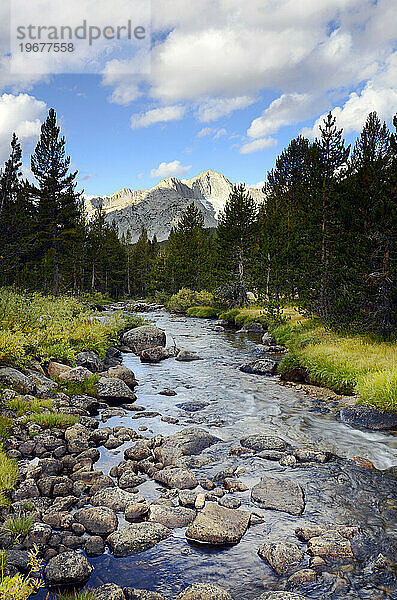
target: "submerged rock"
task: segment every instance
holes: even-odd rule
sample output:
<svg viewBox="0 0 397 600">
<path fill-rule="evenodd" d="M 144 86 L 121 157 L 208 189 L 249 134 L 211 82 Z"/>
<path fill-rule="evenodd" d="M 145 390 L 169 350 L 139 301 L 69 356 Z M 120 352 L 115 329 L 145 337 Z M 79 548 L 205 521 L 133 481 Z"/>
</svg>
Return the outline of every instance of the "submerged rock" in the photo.
<svg viewBox="0 0 397 600">
<path fill-rule="evenodd" d="M 358 406 L 346 407 L 341 410 L 339 414 L 342 421 L 354 427 L 361 427 L 374 430 L 390 430 L 397 429 L 397 412 L 387 411 L 381 411 L 373 407 L 361 405 L 356 405 Z"/>
<path fill-rule="evenodd" d="M 166 600 L 164 596 L 158 593 L 152 591 L 146 590 L 142 590 L 128 587 L 124 589 L 125 600 Z"/>
<path fill-rule="evenodd" d="M 187 362 L 199 360 L 203 360 L 197 354 L 191 351 L 187 350 L 182 350 L 176 355 L 176 360 L 182 362 Z"/>
<path fill-rule="evenodd" d="M 266 592 L 257 598 L 256 600 L 308 600 L 305 596 L 295 593 L 283 591 L 269 591 L 271 592 Z"/>
<path fill-rule="evenodd" d="M 257 322 L 252 323 L 247 325 L 244 325 L 241 329 L 236 332 L 238 333 L 244 333 L 263 334 L 266 330 L 266 329 L 262 324 L 258 322 Z"/>
<path fill-rule="evenodd" d="M 44 578 L 48 586 L 53 587 L 60 585 L 68 586 L 83 584 L 88 580 L 92 573 L 93 568 L 85 556 L 74 551 L 66 551 L 50 559 L 44 570 Z"/>
<path fill-rule="evenodd" d="M 158 346 L 144 350 L 140 354 L 140 358 L 141 362 L 152 363 L 157 363 L 164 360 L 177 356 L 179 351 L 176 347 L 169 347 Z"/>
<path fill-rule="evenodd" d="M 219 586 L 207 583 L 204 584 L 200 583 L 195 583 L 189 587 L 177 596 L 175 600 L 233 600 L 232 596 L 225 590 Z"/>
<path fill-rule="evenodd" d="M 187 412 L 195 412 L 201 410 L 205 408 L 209 405 L 207 402 L 193 401 L 191 402 L 186 402 L 181 404 L 177 404 L 176 406 L 181 409 L 186 411 Z"/>
<path fill-rule="evenodd" d="M 262 358 L 264 359 L 255 360 L 251 362 L 243 364 L 240 368 L 240 371 L 250 374 L 265 375 L 274 375 L 277 370 L 277 362 L 269 358 Z"/>
<path fill-rule="evenodd" d="M 354 555 L 352 549 L 351 544 L 349 540 L 341 536 L 338 532 L 334 531 L 335 532 L 330 532 L 318 537 L 312 537 L 308 542 L 308 552 L 313 556 L 320 556 L 321 558 L 334 560 L 345 559 L 354 559 Z"/>
<path fill-rule="evenodd" d="M 116 512 L 124 512 L 129 505 L 134 505 L 139 502 L 143 502 L 146 500 L 141 496 L 116 487 L 114 488 L 106 488 L 96 493 L 91 499 L 91 503 L 95 506 L 104 506 L 109 508 Z"/>
<path fill-rule="evenodd" d="M 107 507 L 100 506 L 98 507 L 81 509 L 76 512 L 74 516 L 77 521 L 82 524 L 89 533 L 97 535 L 108 535 L 116 530 L 118 525 L 118 520 L 114 511 Z"/>
<path fill-rule="evenodd" d="M 242 438 L 240 441 L 241 446 L 251 449 L 257 452 L 261 452 L 265 450 L 274 450 L 281 451 L 285 450 L 287 445 L 285 441 L 280 438 L 276 436 L 266 435 L 252 435 Z"/>
<path fill-rule="evenodd" d="M 180 506 L 176 507 L 170 507 L 158 504 L 154 504 L 150 507 L 149 522 L 156 522 L 170 528 L 178 528 L 185 527 L 192 523 L 196 517 L 196 513 L 194 510 Z"/>
<path fill-rule="evenodd" d="M 94 592 L 95 596 L 95 600 L 125 600 L 125 596 L 122 588 L 117 585 L 113 583 L 108 583 L 98 588 L 96 588 Z"/>
<path fill-rule="evenodd" d="M 186 428 L 179 432 L 170 436 L 163 438 L 161 445 L 154 449 L 154 453 L 157 461 L 165 465 L 174 465 L 184 456 L 198 455 L 205 449 L 220 441 L 217 437 L 200 428 L 190 427 L 192 428 Z"/>
<path fill-rule="evenodd" d="M 267 542 L 262 544 L 258 550 L 258 555 L 269 564 L 278 575 L 288 575 L 299 563 L 303 559 L 304 555 L 303 551 L 295 544 L 290 542 Z"/>
<path fill-rule="evenodd" d="M 157 393 L 160 395 L 171 397 L 172 396 L 176 396 L 177 394 L 177 392 L 173 390 L 167 388 L 165 389 L 164 389 Z"/>
<path fill-rule="evenodd" d="M 139 354 L 143 351 L 149 348 L 153 348 L 157 346 L 166 346 L 166 335 L 164 331 L 153 325 L 144 325 L 128 331 L 123 336 L 122 340 L 123 344 L 130 348 L 135 354 Z"/>
<path fill-rule="evenodd" d="M 154 476 L 155 481 L 163 484 L 170 488 L 183 489 L 193 489 L 198 486 L 198 481 L 195 475 L 190 470 L 182 468 L 177 467 L 173 468 L 168 468 L 158 471 Z"/>
<path fill-rule="evenodd" d="M 303 491 L 299 484 L 291 480 L 283 480 L 265 476 L 261 478 L 260 483 L 253 487 L 251 493 L 251 499 L 265 509 L 270 509 L 285 512 L 297 516 L 303 513 L 305 506 Z"/>
<path fill-rule="evenodd" d="M 191 540 L 201 542 L 218 545 L 227 544 L 234 544 L 238 543 L 248 528 L 250 520 L 250 513 L 241 510 L 225 508 L 213 502 L 208 502 L 204 508 L 197 516 L 193 523 L 186 531 L 186 537 Z"/>
<path fill-rule="evenodd" d="M 152 547 L 167 537 L 171 534 L 171 530 L 158 523 L 142 522 L 144 523 L 133 523 L 122 529 L 111 534 L 107 539 L 107 543 L 112 553 L 115 557 L 125 557 L 135 553 L 139 553 Z"/>
</svg>

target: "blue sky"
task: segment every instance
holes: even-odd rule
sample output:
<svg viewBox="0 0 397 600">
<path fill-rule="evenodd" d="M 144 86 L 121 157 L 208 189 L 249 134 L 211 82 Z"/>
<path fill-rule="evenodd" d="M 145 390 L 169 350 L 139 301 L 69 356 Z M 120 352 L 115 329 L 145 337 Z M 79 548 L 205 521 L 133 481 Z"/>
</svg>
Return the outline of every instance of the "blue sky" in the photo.
<svg viewBox="0 0 397 600">
<path fill-rule="evenodd" d="M 397 109 L 397 64 L 395 15 L 391 0 L 278 0 L 252 0 L 244 6 L 236 0 L 198 0 L 194 3 L 178 0 L 152 0 L 153 42 L 150 52 L 151 72 L 139 75 L 120 74 L 116 60 L 109 61 L 99 74 L 15 75 L 9 71 L 6 34 L 0 26 L 0 163 L 6 159 L 11 131 L 17 131 L 25 150 L 27 175 L 29 154 L 37 140 L 40 125 L 49 107 L 55 108 L 67 141 L 67 149 L 79 174 L 79 185 L 89 195 L 107 195 L 124 187 L 143 189 L 151 187 L 164 177 L 174 175 L 180 178 L 189 178 L 207 169 L 219 171 L 234 182 L 243 181 L 250 185 L 263 181 L 280 151 L 299 133 L 314 137 L 323 114 L 332 109 L 349 142 L 355 139 L 370 110 L 376 110 L 389 124 Z M 110 3 L 103 3 L 106 18 Z M 207 15 L 205 22 L 198 15 Z"/>
</svg>

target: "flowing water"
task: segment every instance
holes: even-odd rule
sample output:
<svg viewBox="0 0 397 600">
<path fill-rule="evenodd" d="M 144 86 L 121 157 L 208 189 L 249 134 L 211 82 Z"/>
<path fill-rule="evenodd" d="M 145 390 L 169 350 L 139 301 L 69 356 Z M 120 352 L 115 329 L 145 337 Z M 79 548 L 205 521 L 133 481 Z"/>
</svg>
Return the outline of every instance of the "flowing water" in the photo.
<svg viewBox="0 0 397 600">
<path fill-rule="evenodd" d="M 295 447 L 305 446 L 325 450 L 344 458 L 360 455 L 372 461 L 377 468 L 383 470 L 397 464 L 397 437 L 391 434 L 354 429 L 337 421 L 332 406 L 308 397 L 294 389 L 280 385 L 277 378 L 245 374 L 240 371 L 238 366 L 257 355 L 257 341 L 231 330 L 215 331 L 211 321 L 171 316 L 164 312 L 149 314 L 154 323 L 166 331 L 168 344 L 195 351 L 204 360 L 192 362 L 180 362 L 170 359 L 157 364 L 142 364 L 134 354 L 125 354 L 123 364 L 134 371 L 139 382 L 137 403 L 147 410 L 180 419 L 177 425 L 166 424 L 160 417 L 135 419 L 135 413 L 129 413 L 124 417 L 115 417 L 100 425 L 110 427 L 122 424 L 136 429 L 141 425 L 149 428 L 142 434 L 150 438 L 159 433 L 168 435 L 193 424 L 207 429 L 222 440 L 202 454 L 212 461 L 195 471 L 199 478 L 213 475 L 224 468 L 234 466 L 245 471 L 238 477 L 251 489 L 263 474 L 296 480 L 304 488 L 306 507 L 302 516 L 295 517 L 283 512 L 263 511 L 250 502 L 250 491 L 234 494 L 242 501 L 242 508 L 264 516 L 264 522 L 250 527 L 238 545 L 219 548 L 194 546 L 186 541 L 184 529 L 174 529 L 171 537 L 145 552 L 117 560 L 109 554 L 90 560 L 96 568 L 89 584 L 95 587 L 107 582 L 160 592 L 171 599 L 193 582 L 213 582 L 225 587 L 236 600 L 254 600 L 266 589 L 283 589 L 283 582 L 257 554 L 258 548 L 267 538 L 296 541 L 295 528 L 305 523 L 342 523 L 362 526 L 365 541 L 357 544 L 355 565 L 346 567 L 344 575 L 349 587 L 340 589 L 336 583 L 344 580 L 326 575 L 322 583 L 303 591 L 308 598 L 397 598 L 393 583 L 368 575 L 369 556 L 382 552 L 390 557 L 397 546 L 396 503 L 396 480 L 385 472 L 364 470 L 348 461 L 336 459 L 325 465 L 290 468 L 256 457 L 229 456 L 229 448 L 239 446 L 240 437 L 253 433 L 276 434 Z M 116 450 L 102 450 L 101 457 L 95 468 L 107 472 L 122 460 L 127 443 Z M 159 497 L 162 489 L 149 479 L 138 491 L 149 500 Z M 188 413 L 177 406 L 188 401 L 206 402 L 207 406 L 198 412 Z M 164 388 L 175 390 L 178 394 L 170 398 L 157 393 Z"/>
</svg>

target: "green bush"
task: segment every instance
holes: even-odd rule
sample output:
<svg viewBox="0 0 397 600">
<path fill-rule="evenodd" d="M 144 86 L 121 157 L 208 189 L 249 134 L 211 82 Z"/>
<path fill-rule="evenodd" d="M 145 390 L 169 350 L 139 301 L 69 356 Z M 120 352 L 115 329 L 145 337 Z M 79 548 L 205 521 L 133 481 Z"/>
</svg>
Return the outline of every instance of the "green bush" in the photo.
<svg viewBox="0 0 397 600">
<path fill-rule="evenodd" d="M 183 288 L 176 294 L 171 297 L 167 305 L 167 309 L 173 311 L 173 312 L 186 313 L 188 309 L 194 306 L 207 306 L 212 304 L 214 300 L 213 294 L 204 290 L 202 291 L 195 291 L 187 288 Z"/>
<path fill-rule="evenodd" d="M 36 594 L 40 588 L 44 587 L 44 583 L 42 579 L 41 574 L 43 563 L 38 557 L 38 549 L 35 548 L 29 552 L 30 559 L 29 566 L 29 572 L 25 575 L 18 573 L 11 577 L 4 574 L 7 561 L 7 551 L 0 551 L 0 600 L 27 600 L 32 596 Z"/>
<path fill-rule="evenodd" d="M 142 320 L 130 314 L 116 313 L 102 319 L 82 300 L 72 296 L 60 296 L 55 298 L 38 293 L 24 294 L 4 288 L 0 290 L 0 360 L 23 366 L 34 357 L 42 361 L 53 359 L 73 365 L 76 353 L 91 350 L 103 357 L 108 347 L 117 343 L 120 332 L 141 324 Z"/>
</svg>

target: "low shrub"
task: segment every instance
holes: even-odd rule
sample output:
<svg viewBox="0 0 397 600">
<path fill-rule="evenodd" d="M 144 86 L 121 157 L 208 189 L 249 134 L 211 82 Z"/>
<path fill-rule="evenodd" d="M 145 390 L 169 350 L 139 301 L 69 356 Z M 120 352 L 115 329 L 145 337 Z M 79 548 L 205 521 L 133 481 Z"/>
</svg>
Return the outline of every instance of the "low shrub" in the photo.
<svg viewBox="0 0 397 600">
<path fill-rule="evenodd" d="M 41 575 L 43 563 L 38 557 L 38 549 L 34 548 L 30 553 L 29 572 L 25 575 L 18 573 L 12 577 L 4 575 L 7 561 L 7 551 L 0 551 L 0 600 L 27 600 L 33 595 L 37 593 L 40 588 L 45 587 Z"/>
<path fill-rule="evenodd" d="M 175 312 L 186 313 L 188 309 L 194 306 L 208 306 L 212 304 L 214 300 L 213 294 L 204 290 L 202 291 L 197 291 L 186 288 L 182 288 L 179 292 L 171 297 L 167 304 L 167 309 Z"/>
<path fill-rule="evenodd" d="M 74 365 L 76 352 L 93 350 L 103 358 L 108 347 L 117 343 L 120 332 L 143 323 L 141 318 L 125 313 L 117 313 L 99 317 L 85 302 L 78 298 L 70 296 L 49 297 L 39 293 L 23 294 L 3 287 L 0 291 L 0 360 L 23 367 L 30 359 L 37 358 L 42 361 L 53 359 Z"/>
</svg>

